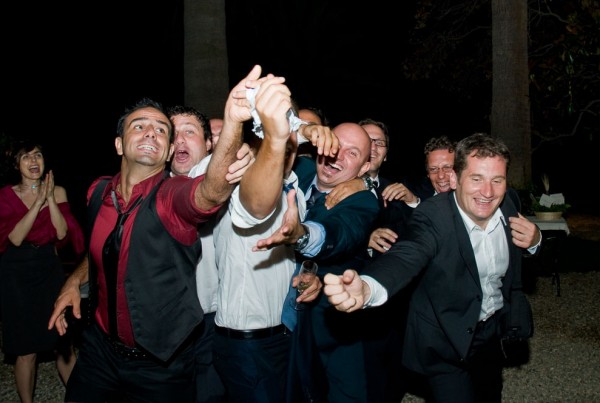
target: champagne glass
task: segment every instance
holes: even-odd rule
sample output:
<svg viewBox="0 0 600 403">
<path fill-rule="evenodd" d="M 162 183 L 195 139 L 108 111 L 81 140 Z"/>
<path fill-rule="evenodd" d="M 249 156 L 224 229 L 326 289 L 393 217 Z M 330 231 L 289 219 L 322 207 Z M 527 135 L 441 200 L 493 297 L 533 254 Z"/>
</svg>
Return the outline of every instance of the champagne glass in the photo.
<svg viewBox="0 0 600 403">
<path fill-rule="evenodd" d="M 318 269 L 317 262 L 310 260 L 303 261 L 298 274 L 299 278 L 299 282 L 297 286 L 297 296 L 301 295 L 310 285 L 316 277 Z M 295 299 L 291 301 L 293 308 L 297 310 L 301 310 L 305 308 L 304 303 L 298 303 Z"/>
</svg>

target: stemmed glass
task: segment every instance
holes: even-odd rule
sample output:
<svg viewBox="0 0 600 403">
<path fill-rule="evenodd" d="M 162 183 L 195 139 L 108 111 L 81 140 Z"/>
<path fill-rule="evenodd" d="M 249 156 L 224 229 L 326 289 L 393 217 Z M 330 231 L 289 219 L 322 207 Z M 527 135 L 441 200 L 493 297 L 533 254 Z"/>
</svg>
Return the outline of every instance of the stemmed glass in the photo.
<svg viewBox="0 0 600 403">
<path fill-rule="evenodd" d="M 298 274 L 299 278 L 299 282 L 297 286 L 297 296 L 301 295 L 310 285 L 316 277 L 318 269 L 317 262 L 310 260 L 303 261 Z M 298 303 L 295 299 L 290 301 L 295 310 L 303 310 L 306 306 L 302 303 Z"/>
</svg>

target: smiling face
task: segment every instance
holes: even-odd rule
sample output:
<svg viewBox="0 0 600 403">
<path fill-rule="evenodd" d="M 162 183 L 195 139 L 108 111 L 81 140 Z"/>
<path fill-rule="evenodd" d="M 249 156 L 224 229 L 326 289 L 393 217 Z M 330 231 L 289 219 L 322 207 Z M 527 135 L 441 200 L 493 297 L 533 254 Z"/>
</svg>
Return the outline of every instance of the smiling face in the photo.
<svg viewBox="0 0 600 403">
<path fill-rule="evenodd" d="M 202 159 L 208 155 L 207 143 L 211 140 L 205 140 L 205 134 L 202 126 L 196 116 L 184 114 L 171 116 L 171 120 L 174 126 L 174 152 L 171 164 L 171 171 L 177 175 L 187 175 L 190 171 L 192 167 L 199 163 Z"/>
<path fill-rule="evenodd" d="M 377 175 L 382 165 L 386 158 L 388 150 L 387 141 L 385 134 L 381 128 L 373 124 L 366 124 L 362 126 L 368 134 L 371 140 L 370 159 L 371 166 L 370 167 L 369 172 L 373 177 Z M 376 143 L 385 143 L 385 145 L 379 145 Z"/>
<path fill-rule="evenodd" d="M 18 154 L 17 159 L 17 167 L 21 174 L 22 178 L 26 178 L 32 181 L 38 181 L 42 176 L 44 172 L 45 166 L 44 158 L 41 151 L 37 146 L 34 149 L 28 152 L 24 150 Z"/>
<path fill-rule="evenodd" d="M 451 190 L 450 181 L 450 172 L 454 165 L 454 153 L 449 152 L 447 149 L 433 150 L 427 156 L 427 162 L 426 166 L 427 170 L 427 175 L 437 193 L 442 193 Z"/>
<path fill-rule="evenodd" d="M 507 169 L 507 164 L 505 159 L 500 156 L 488 157 L 475 157 L 475 152 L 473 152 L 467 157 L 465 169 L 459 174 L 456 191 L 456 195 L 457 203 L 466 214 L 477 224 L 481 227 L 485 228 L 489 220 L 498 208 L 503 199 L 506 192 L 507 185 L 506 181 Z"/>
<path fill-rule="evenodd" d="M 152 167 L 160 167 L 165 165 L 172 152 L 173 146 L 171 145 L 169 135 L 171 126 L 169 120 L 165 114 L 158 110 L 152 107 L 144 107 L 133 112 L 125 119 L 123 129 L 123 136 L 115 138 L 115 146 L 119 155 L 123 155 L 126 161 L 130 161 L 142 165 Z"/>
<path fill-rule="evenodd" d="M 366 131 L 360 125 L 353 123 L 343 123 L 335 127 L 333 131 L 339 139 L 340 148 L 336 156 L 332 157 L 319 156 L 317 160 L 317 180 L 319 189 L 322 191 L 330 190 L 338 184 L 355 178 L 367 172 L 370 166 L 370 149 L 371 141 Z"/>
</svg>

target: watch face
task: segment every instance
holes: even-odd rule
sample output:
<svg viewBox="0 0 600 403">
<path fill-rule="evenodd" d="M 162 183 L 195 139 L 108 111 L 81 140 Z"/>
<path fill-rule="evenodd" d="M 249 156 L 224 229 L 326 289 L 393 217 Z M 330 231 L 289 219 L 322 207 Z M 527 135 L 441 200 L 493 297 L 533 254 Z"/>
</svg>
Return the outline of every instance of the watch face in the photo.
<svg viewBox="0 0 600 403">
<path fill-rule="evenodd" d="M 294 247 L 296 250 L 300 250 L 304 248 L 308 243 L 309 239 L 309 232 L 307 232 L 299 238 L 298 239 L 295 244 Z"/>
</svg>

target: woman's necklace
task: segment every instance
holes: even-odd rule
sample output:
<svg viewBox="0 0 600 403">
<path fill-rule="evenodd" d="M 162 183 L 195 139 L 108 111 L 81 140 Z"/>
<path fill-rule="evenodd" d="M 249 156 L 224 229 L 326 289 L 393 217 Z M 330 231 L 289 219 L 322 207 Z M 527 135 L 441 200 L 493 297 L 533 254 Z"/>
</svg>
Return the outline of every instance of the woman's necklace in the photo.
<svg viewBox="0 0 600 403">
<path fill-rule="evenodd" d="M 25 185 L 21 183 L 18 186 L 18 191 L 17 193 L 19 197 L 23 200 L 25 196 L 27 191 L 30 189 L 32 194 L 36 194 L 36 189 L 40 187 L 41 183 L 42 182 L 38 182 L 31 185 Z"/>
</svg>

